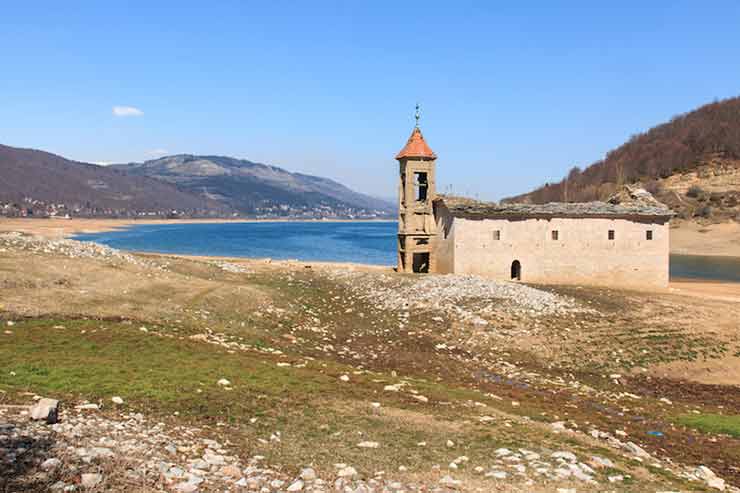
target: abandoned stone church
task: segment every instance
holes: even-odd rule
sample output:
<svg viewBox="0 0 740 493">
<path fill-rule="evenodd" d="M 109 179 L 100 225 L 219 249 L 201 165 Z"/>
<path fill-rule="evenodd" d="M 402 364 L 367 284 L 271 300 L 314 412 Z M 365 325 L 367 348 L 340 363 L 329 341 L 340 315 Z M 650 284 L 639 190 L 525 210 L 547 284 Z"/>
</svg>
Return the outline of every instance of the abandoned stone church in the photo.
<svg viewBox="0 0 740 493">
<path fill-rule="evenodd" d="M 528 204 L 498 204 L 435 194 L 436 156 L 424 139 L 417 124 L 404 148 L 396 156 L 400 166 L 398 255 L 398 271 L 469 274 L 537 283 L 580 284 L 638 287 L 667 287 L 669 274 L 669 221 L 673 212 L 642 189 L 627 188 L 607 202 Z"/>
</svg>

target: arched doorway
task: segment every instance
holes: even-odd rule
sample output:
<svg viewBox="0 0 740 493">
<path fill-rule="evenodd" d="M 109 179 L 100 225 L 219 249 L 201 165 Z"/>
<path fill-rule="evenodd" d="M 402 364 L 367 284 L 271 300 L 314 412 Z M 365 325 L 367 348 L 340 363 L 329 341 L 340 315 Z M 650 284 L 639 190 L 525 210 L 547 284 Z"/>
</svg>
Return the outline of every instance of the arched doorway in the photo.
<svg viewBox="0 0 740 493">
<path fill-rule="evenodd" d="M 519 261 L 518 260 L 514 260 L 511 265 L 511 279 L 514 280 L 521 280 L 521 265 Z"/>
</svg>

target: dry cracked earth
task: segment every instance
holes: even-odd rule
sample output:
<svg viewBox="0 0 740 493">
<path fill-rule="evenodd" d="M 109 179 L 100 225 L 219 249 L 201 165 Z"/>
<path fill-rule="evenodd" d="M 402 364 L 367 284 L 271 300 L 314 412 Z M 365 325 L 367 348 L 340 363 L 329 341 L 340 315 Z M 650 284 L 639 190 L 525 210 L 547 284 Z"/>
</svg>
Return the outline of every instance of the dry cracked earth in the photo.
<svg viewBox="0 0 740 493">
<path fill-rule="evenodd" d="M 0 491 L 245 491 L 370 492 L 455 491 L 586 492 L 740 491 L 740 388 L 734 377 L 740 363 L 740 307 L 733 303 L 667 293 L 644 293 L 591 288 L 523 285 L 462 276 L 406 276 L 384 269 L 357 266 L 225 259 L 200 259 L 123 253 L 98 245 L 5 233 L 0 242 Z M 60 400 L 59 423 L 30 420 L 29 407 L 42 397 Z M 699 379 L 695 367 L 708 369 Z"/>
</svg>

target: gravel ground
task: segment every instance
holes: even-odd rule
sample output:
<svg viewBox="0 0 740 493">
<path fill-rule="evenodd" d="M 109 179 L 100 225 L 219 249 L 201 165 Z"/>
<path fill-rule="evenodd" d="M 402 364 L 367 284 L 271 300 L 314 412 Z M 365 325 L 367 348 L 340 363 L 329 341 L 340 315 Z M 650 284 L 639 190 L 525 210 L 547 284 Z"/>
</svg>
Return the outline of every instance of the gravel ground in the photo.
<svg viewBox="0 0 740 493">
<path fill-rule="evenodd" d="M 295 476 L 287 475 L 264 463 L 264 458 L 258 455 L 242 461 L 230 448 L 228 441 L 210 439 L 202 429 L 152 422 L 140 413 L 108 411 L 105 415 L 95 404 L 83 404 L 69 409 L 63 407 L 57 424 L 29 421 L 26 410 L 20 406 L 0 410 L 0 490 L 5 491 L 167 491 L 179 492 L 216 491 L 255 491 L 273 493 L 289 491 L 362 493 L 383 492 L 426 492 L 445 493 L 465 489 L 462 482 L 454 478 L 457 469 L 474 468 L 476 473 L 489 480 L 514 482 L 525 487 L 548 481 L 569 481 L 591 486 L 595 485 L 596 470 L 614 466 L 608 459 L 596 456 L 581 458 L 568 451 L 533 450 L 500 448 L 492 452 L 491 464 L 485 467 L 471 465 L 467 457 L 460 456 L 438 470 L 438 478 L 425 483 L 405 483 L 391 479 L 383 471 L 370 478 L 363 478 L 351 465 L 337 464 L 331 478 L 323 479 L 310 467 L 297 468 L 300 472 Z M 376 448 L 375 442 L 362 442 L 357 447 Z M 608 482 L 623 482 L 624 476 L 612 476 Z"/>
<path fill-rule="evenodd" d="M 60 240 L 49 240 L 13 232 L 0 234 L 0 251 L 26 251 L 34 253 L 59 255 L 71 258 L 83 258 L 98 259 L 113 263 L 120 263 L 131 264 L 146 267 L 159 267 L 158 265 L 113 248 L 95 243 L 64 239 Z"/>
<path fill-rule="evenodd" d="M 343 270 L 335 270 L 328 275 L 334 280 L 343 282 L 364 299 L 371 301 L 377 306 L 389 310 L 423 309 L 440 311 L 470 321 L 482 323 L 481 317 L 499 308 L 508 308 L 527 315 L 540 316 L 573 312 L 584 312 L 588 310 L 570 298 L 514 282 L 501 281 L 468 275 L 432 275 L 413 278 Z"/>
</svg>

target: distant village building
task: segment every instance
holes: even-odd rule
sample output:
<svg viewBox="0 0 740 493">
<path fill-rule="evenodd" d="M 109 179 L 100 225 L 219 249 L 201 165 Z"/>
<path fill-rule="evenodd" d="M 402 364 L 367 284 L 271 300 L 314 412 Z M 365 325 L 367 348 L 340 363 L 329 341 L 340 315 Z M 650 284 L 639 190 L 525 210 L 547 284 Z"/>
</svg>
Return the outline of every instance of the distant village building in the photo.
<svg viewBox="0 0 740 493">
<path fill-rule="evenodd" d="M 469 274 L 537 283 L 566 284 L 582 284 L 641 287 L 666 287 L 669 279 L 669 220 L 673 214 L 669 208 L 655 200 L 647 191 L 636 188 L 626 188 L 607 202 L 531 204 L 498 204 L 436 194 L 435 185 L 436 156 L 424 139 L 418 124 L 417 110 L 417 124 L 406 144 L 396 157 L 400 166 L 398 251 L 398 271 Z"/>
</svg>

